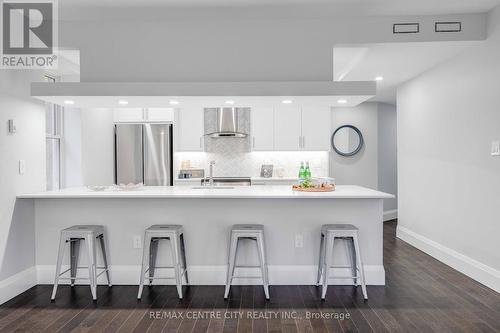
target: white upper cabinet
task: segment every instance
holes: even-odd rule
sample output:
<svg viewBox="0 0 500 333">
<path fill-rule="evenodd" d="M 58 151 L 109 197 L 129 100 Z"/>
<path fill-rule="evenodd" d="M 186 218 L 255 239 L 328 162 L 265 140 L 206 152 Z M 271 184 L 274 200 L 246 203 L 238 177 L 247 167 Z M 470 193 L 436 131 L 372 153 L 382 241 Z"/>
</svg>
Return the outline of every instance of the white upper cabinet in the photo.
<svg viewBox="0 0 500 333">
<path fill-rule="evenodd" d="M 116 108 L 118 109 L 114 109 L 114 122 L 140 122 L 144 121 L 144 109 L 142 108 Z"/>
<path fill-rule="evenodd" d="M 147 121 L 156 122 L 173 122 L 174 118 L 174 112 L 172 108 L 118 108 L 114 110 L 114 122 L 149 122 Z"/>
<path fill-rule="evenodd" d="M 176 119 L 174 126 L 176 132 L 177 144 L 176 146 L 178 151 L 203 151 L 203 136 L 204 132 L 203 117 L 203 107 L 187 107 L 178 109 Z"/>
<path fill-rule="evenodd" d="M 301 149 L 306 150 L 315 151 L 313 150 L 328 151 L 330 148 L 331 114 L 330 107 L 326 106 L 302 106 L 302 136 Z"/>
<path fill-rule="evenodd" d="M 173 122 L 174 120 L 174 110 L 171 108 L 149 108 L 145 110 L 146 119 L 147 121 L 168 122 Z"/>
<path fill-rule="evenodd" d="M 282 150 L 300 150 L 302 145 L 301 128 L 301 107 L 292 105 L 288 106 L 283 105 L 275 108 L 274 127 L 274 134 L 275 150 L 281 151 Z"/>
<path fill-rule="evenodd" d="M 255 107 L 251 109 L 251 144 L 252 150 L 257 151 L 270 151 L 274 150 L 274 107 Z"/>
</svg>

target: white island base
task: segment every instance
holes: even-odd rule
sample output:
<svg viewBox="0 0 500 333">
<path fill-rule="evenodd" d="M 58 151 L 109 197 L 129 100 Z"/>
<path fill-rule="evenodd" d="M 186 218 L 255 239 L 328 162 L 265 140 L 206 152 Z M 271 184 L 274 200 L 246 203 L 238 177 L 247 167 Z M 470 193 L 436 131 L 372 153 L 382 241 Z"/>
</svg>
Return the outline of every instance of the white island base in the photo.
<svg viewBox="0 0 500 333">
<path fill-rule="evenodd" d="M 334 193 L 302 193 L 292 192 L 289 186 L 254 186 L 224 190 L 200 190 L 183 187 L 149 188 L 132 192 L 91 192 L 85 188 L 21 195 L 17 200 L 34 200 L 35 208 L 36 265 L 38 284 L 53 284 L 58 247 L 59 234 L 62 229 L 77 224 L 103 224 L 108 234 L 112 284 L 138 284 L 142 254 L 142 248 L 134 248 L 134 238 L 140 237 L 142 243 L 144 230 L 152 224 L 180 224 L 184 226 L 187 260 L 190 283 L 197 285 L 225 285 L 230 227 L 238 223 L 257 223 L 265 225 L 270 284 L 279 285 L 293 284 L 310 285 L 315 283 L 319 251 L 321 224 L 347 223 L 356 225 L 359 229 L 359 237 L 367 285 L 385 285 L 385 274 L 383 264 L 383 199 L 393 197 L 388 194 L 356 186 L 338 186 Z M 246 241 L 239 249 L 238 263 L 248 265 L 258 264 L 256 248 L 252 241 Z M 340 265 L 348 263 L 346 244 L 340 240 L 334 244 L 334 260 Z M 168 241 L 164 241 L 159 247 L 158 260 L 168 265 L 171 261 Z M 235 284 L 261 284 L 257 279 L 236 279 Z M 242 270 L 237 274 L 254 276 L 260 273 L 251 268 Z M 333 273 L 339 276 L 350 275 L 350 269 L 336 269 Z M 352 279 L 332 280 L 330 284 L 352 284 Z M 86 264 L 85 252 L 82 248 L 80 265 Z M 164 276 L 173 276 L 172 272 L 163 269 Z M 160 279 L 162 284 L 175 282 Z M 69 249 L 65 258 L 69 264 Z M 81 276 L 86 276 L 86 270 L 81 270 Z"/>
</svg>

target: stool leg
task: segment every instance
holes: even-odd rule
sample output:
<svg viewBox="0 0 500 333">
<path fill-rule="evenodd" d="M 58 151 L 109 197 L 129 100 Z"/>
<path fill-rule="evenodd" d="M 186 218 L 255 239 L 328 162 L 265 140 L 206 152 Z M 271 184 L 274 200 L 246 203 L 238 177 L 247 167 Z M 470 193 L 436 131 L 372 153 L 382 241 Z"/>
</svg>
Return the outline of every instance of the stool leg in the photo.
<svg viewBox="0 0 500 333">
<path fill-rule="evenodd" d="M 171 243 L 173 260 L 177 291 L 178 291 L 178 295 L 179 299 L 183 299 L 182 290 L 182 277 L 181 270 L 180 249 L 180 244 L 179 235 L 170 238 Z"/>
<path fill-rule="evenodd" d="M 368 299 L 367 292 L 366 284 L 365 280 L 364 269 L 361 257 L 361 253 L 357 236 L 356 235 L 353 239 L 356 255 L 358 268 L 360 277 L 362 290 L 364 299 L 366 300 Z"/>
<path fill-rule="evenodd" d="M 228 268 L 227 272 L 226 285 L 225 289 L 224 298 L 227 299 L 229 294 L 230 288 L 230 287 L 234 273 L 235 262 L 238 243 L 238 239 L 232 232 L 230 238 L 231 236 L 229 252 Z"/>
<path fill-rule="evenodd" d="M 321 279 L 323 270 L 324 250 L 324 244 L 325 242 L 323 233 L 321 233 L 320 247 L 319 256 L 318 270 L 317 275 L 316 286 L 319 286 Z"/>
<path fill-rule="evenodd" d="M 137 299 L 138 297 L 139 301 L 141 299 L 144 283 L 146 270 L 146 266 L 148 261 L 149 251 L 151 240 L 151 238 L 147 232 L 145 232 L 143 244 L 143 256 L 141 265 L 141 269 L 139 287 Z"/>
<path fill-rule="evenodd" d="M 76 238 L 72 238 L 70 244 L 70 267 L 71 287 L 73 287 L 75 282 L 75 278 L 77 275 L 77 270 L 79 257 L 80 247 L 80 239 Z"/>
<path fill-rule="evenodd" d="M 323 276 L 322 297 L 320 297 L 324 300 L 325 299 L 328 286 L 329 279 L 331 266 L 332 264 L 333 249 L 334 241 L 334 237 L 331 235 L 326 234 L 325 247 L 324 252 L 325 250 L 325 259 L 323 265 Z"/>
<path fill-rule="evenodd" d="M 92 295 L 93 300 L 97 300 L 96 289 L 96 257 L 95 244 L 94 235 L 90 235 L 86 237 L 86 241 L 88 250 L 88 265 L 89 275 L 90 287 Z"/>
<path fill-rule="evenodd" d="M 180 242 L 182 257 L 184 268 L 184 272 L 183 272 L 185 276 L 186 284 L 189 285 L 188 273 L 187 269 L 187 265 L 185 249 L 184 234 L 181 234 L 180 237 Z"/>
<path fill-rule="evenodd" d="M 151 287 L 153 280 L 157 256 L 159 241 L 159 239 L 152 239 L 150 243 L 149 265 L 149 284 Z"/>
<path fill-rule="evenodd" d="M 56 269 L 54 283 L 53 289 L 51 297 L 51 300 L 55 300 L 56 293 L 57 291 L 62 262 L 63 260 L 65 247 L 66 243 L 66 239 L 61 234 L 60 239 Z"/>
<path fill-rule="evenodd" d="M 108 283 L 108 286 L 110 287 L 112 286 L 110 278 L 109 265 L 109 259 L 108 254 L 106 250 L 106 243 L 107 237 L 106 239 L 106 234 L 103 233 L 102 235 L 98 237 L 102 253 L 103 260 L 105 269 L 106 271 L 106 275 Z"/>
<path fill-rule="evenodd" d="M 354 238 L 348 238 L 347 241 L 348 249 L 348 253 L 350 260 L 354 286 L 358 286 L 358 277 L 357 279 L 358 274 L 357 265 L 356 252 L 354 242 Z"/>
<path fill-rule="evenodd" d="M 269 300 L 269 285 L 268 276 L 267 263 L 266 256 L 264 239 L 264 235 L 260 233 L 257 237 L 257 243 L 261 268 L 263 282 L 263 286 L 265 294 L 266 299 Z"/>
</svg>

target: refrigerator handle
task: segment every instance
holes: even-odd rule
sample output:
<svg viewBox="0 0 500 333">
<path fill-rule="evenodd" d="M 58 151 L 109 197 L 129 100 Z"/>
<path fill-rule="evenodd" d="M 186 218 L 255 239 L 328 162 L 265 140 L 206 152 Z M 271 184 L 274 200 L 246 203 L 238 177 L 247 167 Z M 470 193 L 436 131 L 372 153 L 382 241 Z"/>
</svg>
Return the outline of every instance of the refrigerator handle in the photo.
<svg viewBox="0 0 500 333">
<path fill-rule="evenodd" d="M 146 150 L 147 148 L 145 144 L 145 134 L 144 125 L 141 125 L 141 135 L 142 141 L 141 139 L 142 151 L 142 181 L 143 185 L 146 185 L 145 177 L 146 159 Z"/>
<path fill-rule="evenodd" d="M 162 165 L 161 164 L 163 176 L 162 179 L 163 186 L 167 186 L 167 172 L 165 162 L 165 148 L 166 144 L 165 139 L 165 132 L 163 131 L 160 133 L 161 137 L 161 145 L 160 149 L 161 153 L 161 160 L 160 158 Z"/>
</svg>

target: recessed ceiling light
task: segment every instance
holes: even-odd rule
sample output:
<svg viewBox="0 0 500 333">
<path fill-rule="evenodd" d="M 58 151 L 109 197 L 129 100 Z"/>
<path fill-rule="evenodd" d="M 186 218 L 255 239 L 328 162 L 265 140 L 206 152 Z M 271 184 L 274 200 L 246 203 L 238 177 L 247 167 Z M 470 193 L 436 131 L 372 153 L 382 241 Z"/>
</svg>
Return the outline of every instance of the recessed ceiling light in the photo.
<svg viewBox="0 0 500 333">
<path fill-rule="evenodd" d="M 384 77 L 382 76 L 377 76 L 375 79 L 375 81 L 380 81 L 384 80 Z"/>
<path fill-rule="evenodd" d="M 225 101 L 226 104 L 233 105 L 235 102 L 232 100 L 229 100 Z"/>
<path fill-rule="evenodd" d="M 120 100 L 119 99 L 118 104 L 123 105 L 128 105 L 128 101 L 124 100 Z"/>
<path fill-rule="evenodd" d="M 347 102 L 347 100 L 345 99 L 339 99 L 337 102 L 340 104 L 346 104 Z"/>
<path fill-rule="evenodd" d="M 285 99 L 287 100 L 282 100 L 282 103 L 285 104 L 291 104 L 292 102 L 292 100 L 291 100 Z"/>
<path fill-rule="evenodd" d="M 64 103 L 69 105 L 73 105 L 74 103 L 74 101 L 70 100 L 65 100 Z"/>
<path fill-rule="evenodd" d="M 175 100 L 171 100 L 170 99 L 169 104 L 174 105 L 178 105 L 179 103 L 179 101 Z"/>
</svg>

